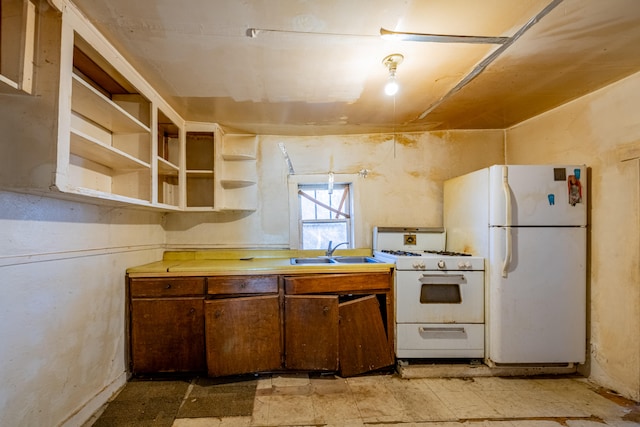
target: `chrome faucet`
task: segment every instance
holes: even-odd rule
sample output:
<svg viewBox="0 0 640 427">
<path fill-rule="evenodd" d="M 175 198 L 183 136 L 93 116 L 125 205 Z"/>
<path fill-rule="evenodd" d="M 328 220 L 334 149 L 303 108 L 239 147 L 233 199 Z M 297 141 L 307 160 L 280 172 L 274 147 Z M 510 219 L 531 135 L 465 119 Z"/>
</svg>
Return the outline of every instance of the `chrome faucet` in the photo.
<svg viewBox="0 0 640 427">
<path fill-rule="evenodd" d="M 329 241 L 329 244 L 326 252 L 326 256 L 328 257 L 332 257 L 335 250 L 340 246 L 349 244 L 349 241 L 340 243 L 339 244 L 332 248 L 331 245 L 332 245 L 332 241 Z"/>
</svg>

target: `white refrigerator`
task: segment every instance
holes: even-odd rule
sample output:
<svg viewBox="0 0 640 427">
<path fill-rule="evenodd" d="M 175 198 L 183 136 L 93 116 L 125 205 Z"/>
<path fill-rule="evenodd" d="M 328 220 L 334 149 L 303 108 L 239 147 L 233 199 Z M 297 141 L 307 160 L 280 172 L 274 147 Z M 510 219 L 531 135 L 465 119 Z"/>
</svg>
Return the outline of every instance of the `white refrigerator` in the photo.
<svg viewBox="0 0 640 427">
<path fill-rule="evenodd" d="M 564 364 L 584 362 L 586 347 L 586 250 L 587 201 L 586 170 L 585 165 L 496 165 L 445 181 L 443 215 L 447 237 L 446 250 L 465 252 L 484 257 L 486 261 L 485 281 L 486 331 L 485 359 L 489 365 L 510 364 Z"/>
</svg>

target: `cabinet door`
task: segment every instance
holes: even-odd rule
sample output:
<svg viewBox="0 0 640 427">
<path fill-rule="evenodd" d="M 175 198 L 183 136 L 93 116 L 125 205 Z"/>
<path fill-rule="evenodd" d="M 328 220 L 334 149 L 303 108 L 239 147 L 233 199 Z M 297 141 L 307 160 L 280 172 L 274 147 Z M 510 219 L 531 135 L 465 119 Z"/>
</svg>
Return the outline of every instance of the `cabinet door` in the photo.
<svg viewBox="0 0 640 427">
<path fill-rule="evenodd" d="M 285 365 L 287 369 L 306 370 L 325 370 L 336 371 L 338 367 L 338 296 L 332 295 L 324 296 L 312 295 L 308 296 L 289 295 L 285 297 Z"/>
<path fill-rule="evenodd" d="M 282 363 L 281 322 L 279 296 L 275 295 L 207 300 L 205 306 L 207 361 L 208 373 L 212 376 L 221 376 L 274 370 L 280 368 Z"/>
<path fill-rule="evenodd" d="M 132 299 L 131 304 L 131 344 L 132 372 L 137 373 L 180 372 L 196 372 L 205 370 L 203 297 L 198 298 L 162 298 Z"/>
<path fill-rule="evenodd" d="M 378 301 L 375 294 L 339 304 L 340 326 L 340 355 L 340 372 L 342 376 L 346 377 L 389 366 L 394 363 L 393 349 L 389 342 L 385 329 L 382 315 Z"/>
</svg>

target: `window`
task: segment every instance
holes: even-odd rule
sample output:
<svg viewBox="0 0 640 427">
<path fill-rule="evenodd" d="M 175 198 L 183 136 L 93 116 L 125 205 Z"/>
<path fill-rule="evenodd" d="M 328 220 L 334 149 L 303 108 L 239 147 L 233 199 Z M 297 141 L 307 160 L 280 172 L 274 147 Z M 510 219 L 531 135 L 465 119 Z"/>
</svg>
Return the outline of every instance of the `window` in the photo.
<svg viewBox="0 0 640 427">
<path fill-rule="evenodd" d="M 350 244 L 341 246 L 340 249 L 361 247 L 365 234 L 371 232 L 364 229 L 363 225 L 359 220 L 359 214 L 362 210 L 358 174 L 329 174 L 290 174 L 287 178 L 288 183 L 289 217 L 289 244 L 291 249 L 317 249 L 326 250 L 330 239 L 333 246 L 343 242 Z M 313 200 L 301 195 L 301 190 Z M 331 194 L 329 194 L 329 186 L 333 181 Z"/>
<path fill-rule="evenodd" d="M 352 247 L 351 238 L 352 223 L 351 206 L 351 190 L 349 184 L 333 184 L 331 190 L 328 184 L 298 184 L 299 225 L 300 249 L 326 249 L 331 241 L 334 246 L 343 242 L 347 242 L 347 247 Z"/>
</svg>

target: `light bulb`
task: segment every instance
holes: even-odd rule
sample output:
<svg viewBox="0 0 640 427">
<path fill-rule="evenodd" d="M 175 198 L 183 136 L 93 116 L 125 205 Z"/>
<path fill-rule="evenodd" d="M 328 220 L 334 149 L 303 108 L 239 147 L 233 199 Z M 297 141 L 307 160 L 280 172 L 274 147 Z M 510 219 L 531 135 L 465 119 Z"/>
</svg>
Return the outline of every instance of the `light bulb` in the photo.
<svg viewBox="0 0 640 427">
<path fill-rule="evenodd" d="M 391 75 L 393 76 L 390 76 L 384 88 L 386 95 L 391 96 L 395 95 L 398 91 L 399 90 L 399 86 L 395 78 L 395 76 Z"/>
</svg>

